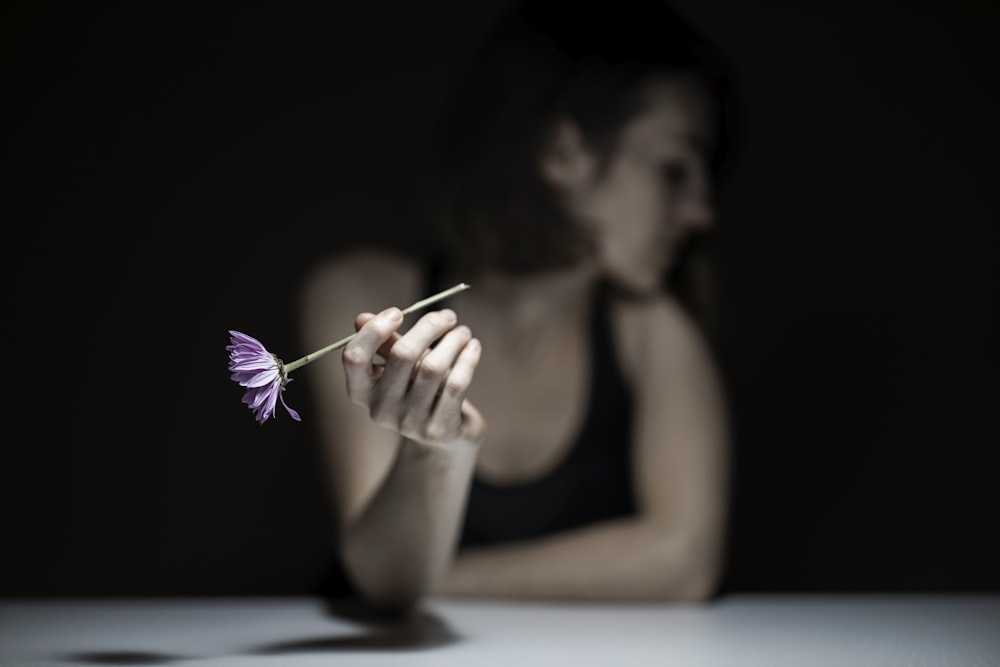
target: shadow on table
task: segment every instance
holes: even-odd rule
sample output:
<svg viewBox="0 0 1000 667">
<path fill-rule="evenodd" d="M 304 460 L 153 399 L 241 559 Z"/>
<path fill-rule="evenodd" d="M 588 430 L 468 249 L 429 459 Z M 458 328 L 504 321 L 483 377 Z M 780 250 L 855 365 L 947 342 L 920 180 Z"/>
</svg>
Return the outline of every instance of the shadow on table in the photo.
<svg viewBox="0 0 1000 667">
<path fill-rule="evenodd" d="M 273 655 L 346 651 L 398 651 L 430 649 L 453 643 L 460 639 L 438 615 L 425 609 L 416 609 L 404 614 L 381 613 L 354 600 L 342 599 L 325 600 L 328 615 L 343 621 L 349 621 L 356 631 L 346 634 L 342 631 L 335 635 L 311 637 L 272 642 L 235 651 L 233 655 Z M 59 660 L 94 665 L 159 665 L 208 657 L 141 651 L 92 651 L 58 655 Z"/>
<path fill-rule="evenodd" d="M 56 656 L 60 661 L 76 662 L 84 664 L 101 665 L 159 665 L 184 660 L 191 660 L 195 656 L 184 656 L 154 652 L 134 651 L 92 651 Z"/>
<path fill-rule="evenodd" d="M 423 609 L 415 609 L 403 614 L 390 614 L 374 610 L 355 599 L 326 599 L 327 613 L 331 616 L 363 626 L 364 632 L 357 634 L 311 638 L 265 644 L 249 651 L 256 654 L 275 654 L 345 650 L 418 650 L 438 647 L 456 642 L 460 639 L 438 615 Z"/>
</svg>

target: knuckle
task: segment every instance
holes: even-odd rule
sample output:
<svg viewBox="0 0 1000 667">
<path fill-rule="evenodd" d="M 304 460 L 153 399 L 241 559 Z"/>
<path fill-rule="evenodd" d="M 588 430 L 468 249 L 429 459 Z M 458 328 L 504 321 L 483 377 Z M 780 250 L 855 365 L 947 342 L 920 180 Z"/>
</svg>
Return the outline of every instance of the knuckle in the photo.
<svg viewBox="0 0 1000 667">
<path fill-rule="evenodd" d="M 448 311 L 436 311 L 426 314 L 423 319 L 430 324 L 437 328 L 449 326 L 454 323 L 454 315 Z"/>
<path fill-rule="evenodd" d="M 383 316 L 374 316 L 364 325 L 370 327 L 382 337 L 388 336 L 391 332 L 395 330 L 395 325 L 387 318 Z"/>
<path fill-rule="evenodd" d="M 373 423 L 378 426 L 387 429 L 396 431 L 400 430 L 398 424 L 395 420 L 388 416 L 382 414 L 372 419 Z"/>
<path fill-rule="evenodd" d="M 365 365 L 366 361 L 364 352 L 356 346 L 348 346 L 345 350 L 342 356 L 342 361 L 345 366 L 350 367 L 357 367 Z"/>
<path fill-rule="evenodd" d="M 445 425 L 438 422 L 433 422 L 426 425 L 423 432 L 426 439 L 432 442 L 437 442 L 446 440 L 448 436 L 448 430 Z"/>
<path fill-rule="evenodd" d="M 421 432 L 419 421 L 412 415 L 406 415 L 399 421 L 399 429 L 400 433 L 408 437 L 411 437 Z"/>
<path fill-rule="evenodd" d="M 401 339 L 392 346 L 388 354 L 392 360 L 399 362 L 410 363 L 414 362 L 419 358 L 421 351 L 417 346 L 405 339 Z"/>
<path fill-rule="evenodd" d="M 428 379 L 440 378 L 448 369 L 447 365 L 439 358 L 429 355 L 422 360 L 418 370 L 418 374 L 421 378 Z"/>
<path fill-rule="evenodd" d="M 369 414 L 372 421 L 379 426 L 394 428 L 398 426 L 398 420 L 386 406 L 381 402 L 374 402 L 369 407 Z"/>
<path fill-rule="evenodd" d="M 464 376 L 458 377 L 452 375 L 446 380 L 442 391 L 447 397 L 453 399 L 463 395 L 467 390 L 470 384 L 470 383 Z"/>
</svg>

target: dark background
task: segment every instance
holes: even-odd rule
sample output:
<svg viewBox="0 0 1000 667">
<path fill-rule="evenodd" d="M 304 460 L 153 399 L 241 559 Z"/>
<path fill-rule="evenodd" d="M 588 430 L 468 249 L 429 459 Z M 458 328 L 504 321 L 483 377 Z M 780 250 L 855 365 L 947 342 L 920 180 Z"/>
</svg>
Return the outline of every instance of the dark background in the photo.
<svg viewBox="0 0 1000 667">
<path fill-rule="evenodd" d="M 373 238 L 420 244 L 421 234 L 407 219 L 411 175 L 421 168 L 420 144 L 461 63 L 505 2 L 222 4 L 10 2 L 3 9 L 4 231 L 5 434 L 0 452 L 0 596 L 311 593 L 331 554 L 330 518 L 311 428 L 316 419 L 304 381 L 290 386 L 287 400 L 304 414 L 300 425 L 284 415 L 257 426 L 225 369 L 228 328 L 250 332 L 288 360 L 303 354 L 295 335 L 296 288 L 309 267 L 340 245 Z M 723 200 L 717 242 L 723 320 L 718 350 L 730 391 L 736 437 L 730 555 L 725 591 L 1000 591 L 996 321 L 998 105 L 992 101 L 1000 56 L 998 3 L 682 0 L 673 4 L 725 51 L 743 87 L 746 107 L 744 144 Z"/>
</svg>

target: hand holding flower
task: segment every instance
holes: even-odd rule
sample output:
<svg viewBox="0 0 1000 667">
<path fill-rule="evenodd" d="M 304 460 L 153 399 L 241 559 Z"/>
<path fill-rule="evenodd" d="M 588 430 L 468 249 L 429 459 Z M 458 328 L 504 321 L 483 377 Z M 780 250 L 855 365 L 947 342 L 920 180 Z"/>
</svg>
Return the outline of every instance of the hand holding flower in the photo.
<svg viewBox="0 0 1000 667">
<path fill-rule="evenodd" d="M 467 326 L 457 325 L 456 313 L 447 309 L 425 314 L 404 336 L 396 332 L 402 322 L 402 313 L 396 309 L 388 309 L 377 315 L 364 314 L 358 318 L 359 331 L 345 350 L 343 360 L 349 396 L 353 402 L 368 409 L 373 422 L 412 440 L 429 444 L 443 444 L 460 440 L 481 442 L 485 430 L 484 421 L 474 407 L 465 400 L 480 358 L 481 347 Z M 385 364 L 377 363 L 377 355 L 385 358 Z"/>
<path fill-rule="evenodd" d="M 253 412 L 258 423 L 262 424 L 275 414 L 277 402 L 279 398 L 291 417 L 297 421 L 301 421 L 301 416 L 284 402 L 283 392 L 291 379 L 287 374 L 333 351 L 346 346 L 354 340 L 357 334 L 352 334 L 286 365 L 275 355 L 269 352 L 259 340 L 241 332 L 230 330 L 230 345 L 226 346 L 229 356 L 228 369 L 231 373 L 231 379 L 247 389 L 242 400 Z M 398 313 L 400 324 L 405 315 L 442 300 L 468 288 L 467 284 L 461 283 L 449 289 L 417 302 L 403 310 L 389 309 Z"/>
</svg>

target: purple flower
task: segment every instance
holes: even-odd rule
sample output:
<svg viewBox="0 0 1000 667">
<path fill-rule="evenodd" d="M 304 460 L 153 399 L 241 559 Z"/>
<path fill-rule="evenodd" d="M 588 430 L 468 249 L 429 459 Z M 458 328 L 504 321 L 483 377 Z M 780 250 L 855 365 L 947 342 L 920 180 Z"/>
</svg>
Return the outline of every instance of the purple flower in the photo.
<svg viewBox="0 0 1000 667">
<path fill-rule="evenodd" d="M 232 373 L 230 378 L 247 388 L 242 400 L 253 412 L 258 422 L 262 424 L 270 417 L 275 415 L 277 402 L 279 398 L 290 416 L 297 421 L 301 421 L 300 415 L 286 404 L 282 395 L 287 383 L 292 380 L 288 377 L 283 364 L 279 358 L 268 351 L 257 339 L 237 331 L 230 330 L 231 342 L 226 348 L 229 352 L 229 361 L 228 368 Z"/>
<path fill-rule="evenodd" d="M 231 379 L 247 388 L 242 400 L 253 411 L 257 421 L 262 424 L 270 417 L 275 416 L 277 402 L 279 398 L 290 416 L 297 421 L 301 421 L 300 415 L 286 404 L 282 395 L 290 379 L 287 375 L 295 370 L 345 346 L 353 340 L 356 334 L 352 334 L 287 364 L 271 353 L 256 338 L 230 329 L 231 343 L 225 348 L 230 352 L 228 369 L 232 372 Z M 403 315 L 416 311 L 469 288 L 464 282 L 417 302 L 402 310 Z"/>
</svg>

